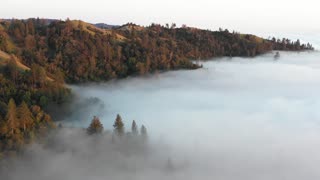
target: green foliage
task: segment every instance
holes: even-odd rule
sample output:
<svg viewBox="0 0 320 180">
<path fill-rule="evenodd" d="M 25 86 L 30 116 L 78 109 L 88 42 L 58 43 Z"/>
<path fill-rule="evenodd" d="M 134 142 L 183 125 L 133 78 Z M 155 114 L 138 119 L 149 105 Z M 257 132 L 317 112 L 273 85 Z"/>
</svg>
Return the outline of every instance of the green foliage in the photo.
<svg viewBox="0 0 320 180">
<path fill-rule="evenodd" d="M 45 96 L 41 96 L 40 99 L 39 104 L 42 108 L 43 107 L 47 106 L 48 102 L 48 98 Z"/>
</svg>

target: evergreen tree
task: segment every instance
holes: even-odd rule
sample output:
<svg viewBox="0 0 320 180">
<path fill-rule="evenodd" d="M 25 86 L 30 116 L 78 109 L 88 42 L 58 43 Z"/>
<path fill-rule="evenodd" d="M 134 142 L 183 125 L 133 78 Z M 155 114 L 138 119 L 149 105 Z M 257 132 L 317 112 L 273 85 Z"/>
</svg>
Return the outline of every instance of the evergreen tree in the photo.
<svg viewBox="0 0 320 180">
<path fill-rule="evenodd" d="M 13 150 L 17 150 L 20 149 L 23 144 L 23 137 L 21 133 L 19 128 L 19 124 L 17 118 L 17 110 L 15 102 L 13 99 L 10 99 L 8 104 L 8 108 L 6 116 L 6 120 L 5 137 L 6 146 L 5 149 Z"/>
<path fill-rule="evenodd" d="M 140 132 L 143 138 L 147 138 L 148 134 L 147 136 L 147 130 L 145 126 L 143 125 L 142 124 Z"/>
<path fill-rule="evenodd" d="M 30 110 L 29 109 L 27 104 L 23 101 L 20 105 L 18 109 L 18 118 L 20 122 L 20 128 L 23 129 L 24 133 L 26 130 L 30 130 L 33 126 L 34 120 L 33 121 L 33 116 Z"/>
<path fill-rule="evenodd" d="M 98 117 L 94 116 L 94 117 L 91 122 L 91 123 L 87 129 L 87 133 L 90 135 L 96 134 L 100 134 L 102 133 L 104 128 L 103 127 L 103 126 Z"/>
<path fill-rule="evenodd" d="M 19 126 L 17 119 L 17 111 L 15 102 L 12 98 L 9 100 L 7 114 L 6 113 L 6 118 L 5 118 L 7 123 L 8 129 L 8 133 L 12 135 L 18 128 Z"/>
<path fill-rule="evenodd" d="M 138 135 L 138 129 L 135 121 L 134 119 L 132 123 L 131 130 L 133 135 Z"/>
<path fill-rule="evenodd" d="M 6 68 L 7 70 L 7 72 L 9 76 L 14 83 L 16 83 L 18 76 L 19 73 L 17 64 L 13 56 L 11 56 L 11 57 Z"/>
<path fill-rule="evenodd" d="M 124 134 L 124 124 L 123 124 L 121 116 L 118 114 L 117 115 L 117 116 L 113 126 L 114 128 L 115 133 L 120 136 L 123 136 Z"/>
</svg>

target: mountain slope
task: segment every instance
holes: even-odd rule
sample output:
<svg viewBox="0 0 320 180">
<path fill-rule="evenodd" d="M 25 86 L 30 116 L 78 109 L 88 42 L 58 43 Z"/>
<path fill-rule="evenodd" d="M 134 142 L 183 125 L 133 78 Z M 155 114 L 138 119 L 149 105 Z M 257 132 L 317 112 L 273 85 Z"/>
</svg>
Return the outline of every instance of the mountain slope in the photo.
<svg viewBox="0 0 320 180">
<path fill-rule="evenodd" d="M 35 139 L 40 139 L 48 133 L 50 129 L 56 127 L 50 117 L 44 110 L 48 105 L 65 103 L 69 99 L 71 94 L 69 89 L 65 87 L 64 81 L 71 83 L 78 83 L 92 81 L 105 81 L 115 78 L 121 78 L 134 75 L 141 75 L 154 72 L 181 69 L 196 69 L 201 67 L 192 63 L 191 59 L 206 59 L 219 56 L 255 56 L 273 50 L 291 50 L 296 51 L 313 49 L 310 44 L 304 45 L 298 41 L 294 42 L 287 39 L 276 39 L 268 40 L 256 36 L 236 33 L 231 33 L 227 30 L 211 31 L 187 27 L 176 28 L 173 24 L 171 27 L 154 24 L 148 27 L 144 27 L 130 23 L 122 26 L 109 28 L 100 28 L 89 23 L 77 20 L 70 20 L 64 21 L 45 19 L 13 20 L 0 20 L 0 151 L 9 152 L 21 150 L 24 145 L 30 143 Z"/>
<path fill-rule="evenodd" d="M 103 81 L 115 78 L 120 78 L 132 75 L 151 73 L 157 71 L 180 69 L 191 69 L 198 68 L 197 65 L 191 63 L 190 59 L 206 59 L 219 56 L 253 56 L 265 53 L 271 50 L 298 50 L 311 49 L 313 47 L 288 40 L 269 40 L 260 38 L 253 35 L 247 35 L 236 33 L 231 33 L 227 30 L 211 31 L 187 27 L 177 28 L 173 26 L 169 28 L 160 25 L 154 24 L 148 27 L 139 26 L 131 23 L 111 29 L 103 29 L 79 20 L 55 21 L 46 22 L 46 20 L 36 19 L 30 19 L 26 20 L 14 20 L 1 22 L 0 37 L 0 50 L 9 54 L 13 54 L 20 59 L 22 63 L 29 67 L 34 63 L 44 67 L 49 74 L 54 74 L 57 70 L 63 73 L 67 82 L 77 83 L 89 81 Z"/>
</svg>

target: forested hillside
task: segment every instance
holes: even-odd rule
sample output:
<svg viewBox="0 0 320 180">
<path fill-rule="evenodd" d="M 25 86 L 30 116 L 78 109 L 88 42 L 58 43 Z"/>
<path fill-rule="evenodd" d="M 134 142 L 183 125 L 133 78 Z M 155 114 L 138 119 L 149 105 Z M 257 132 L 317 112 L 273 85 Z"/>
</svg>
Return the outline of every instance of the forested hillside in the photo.
<svg viewBox="0 0 320 180">
<path fill-rule="evenodd" d="M 285 39 L 281 40 L 267 40 L 251 35 L 246 35 L 233 32 L 232 34 L 228 30 L 212 31 L 186 27 L 177 28 L 174 24 L 169 27 L 169 25 L 163 26 L 153 24 L 147 28 L 132 24 L 128 24 L 112 29 L 101 29 L 91 24 L 80 21 L 73 21 L 69 20 L 63 21 L 49 21 L 38 19 L 30 19 L 28 20 L 14 20 L 2 22 L 0 28 L 0 50 L 10 54 L 13 54 L 22 60 L 22 63 L 29 67 L 33 64 L 37 64 L 44 68 L 48 74 L 62 73 L 68 83 L 76 83 L 90 81 L 98 81 L 124 77 L 129 75 L 142 74 L 158 71 L 176 69 L 193 69 L 198 67 L 189 61 L 191 59 L 205 59 L 220 56 L 253 56 L 267 52 L 274 49 L 281 50 L 296 50 L 311 49 L 311 45 L 305 45 Z"/>
<path fill-rule="evenodd" d="M 70 90 L 65 87 L 64 82 L 73 83 L 78 83 L 94 81 L 105 81 L 116 78 L 121 78 L 133 75 L 141 75 L 161 71 L 181 69 L 195 69 L 201 67 L 189 60 L 202 59 L 207 59 L 220 56 L 255 56 L 273 50 L 310 50 L 314 48 L 309 44 L 302 44 L 298 41 L 294 42 L 287 39 L 263 39 L 253 35 L 246 35 L 226 30 L 212 31 L 186 27 L 177 28 L 175 24 L 162 26 L 155 24 L 145 27 L 132 24 L 128 24 L 121 26 L 112 26 L 105 28 L 80 21 L 74 21 L 68 20 L 64 21 L 39 19 L 29 19 L 27 20 L 0 20 L 0 137 L 1 143 L 0 149 L 9 151 L 17 149 L 27 142 L 31 141 L 39 134 L 44 134 L 50 128 L 55 126 L 50 117 L 42 110 L 50 103 L 62 104 L 70 95 Z"/>
</svg>

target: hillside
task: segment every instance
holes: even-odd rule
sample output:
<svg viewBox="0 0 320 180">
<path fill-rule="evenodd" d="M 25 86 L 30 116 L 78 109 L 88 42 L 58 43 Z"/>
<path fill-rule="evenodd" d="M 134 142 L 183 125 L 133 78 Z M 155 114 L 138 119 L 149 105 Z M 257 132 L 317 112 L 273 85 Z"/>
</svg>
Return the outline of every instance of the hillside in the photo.
<svg viewBox="0 0 320 180">
<path fill-rule="evenodd" d="M 5 65 L 4 66 L 8 64 L 10 60 L 11 61 L 16 61 L 14 62 L 18 65 L 17 66 L 21 71 L 30 70 L 30 68 L 21 63 L 21 59 L 20 61 L 15 55 L 10 55 L 0 50 L 0 61 L 1 65 Z"/>
<path fill-rule="evenodd" d="M 48 133 L 50 129 L 55 127 L 50 115 L 45 110 L 50 105 L 58 105 L 66 102 L 72 96 L 70 91 L 63 82 L 76 83 L 106 81 L 112 79 L 178 69 L 196 69 L 201 67 L 190 60 L 197 59 L 207 59 L 222 56 L 242 56 L 251 57 L 274 50 L 287 50 L 296 51 L 313 49 L 310 44 L 300 44 L 299 40 L 294 42 L 287 39 L 274 39 L 268 40 L 252 35 L 243 34 L 232 32 L 231 34 L 228 30 L 210 31 L 184 26 L 178 29 L 174 24 L 163 26 L 155 24 L 145 27 L 130 23 L 120 26 L 115 26 L 111 28 L 103 28 L 78 20 L 69 20 L 65 21 L 42 19 L 13 20 L 0 20 L 0 141 L 0 151 L 10 152 L 19 150 L 26 144 L 30 143 L 35 139 L 40 139 Z"/>
<path fill-rule="evenodd" d="M 171 27 L 154 24 L 148 27 L 139 26 L 131 23 L 110 29 L 103 29 L 86 22 L 77 20 L 57 21 L 50 21 L 39 19 L 29 19 L 27 20 L 18 20 L 4 21 L 0 23 L 0 50 L 6 53 L 15 55 L 22 63 L 28 67 L 35 63 L 45 68 L 48 74 L 54 74 L 57 70 L 63 73 L 67 82 L 72 83 L 77 83 L 89 81 L 105 81 L 114 78 L 120 78 L 132 75 L 151 73 L 157 71 L 161 71 L 179 69 L 193 69 L 198 67 L 191 63 L 190 59 L 206 59 L 219 56 L 255 56 L 273 50 L 299 50 L 312 49 L 312 46 L 300 44 L 299 41 L 294 42 L 287 39 L 279 40 L 275 39 L 269 40 L 260 38 L 253 35 L 248 35 L 231 32 L 227 30 L 213 31 L 203 30 L 195 28 L 190 28 L 186 26 L 178 28 L 173 25 Z"/>
</svg>

